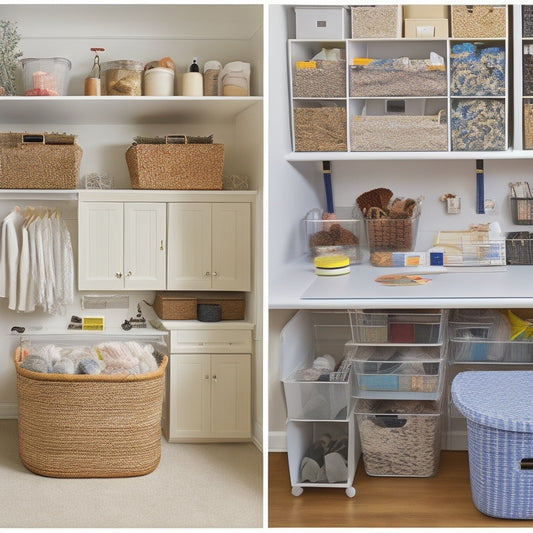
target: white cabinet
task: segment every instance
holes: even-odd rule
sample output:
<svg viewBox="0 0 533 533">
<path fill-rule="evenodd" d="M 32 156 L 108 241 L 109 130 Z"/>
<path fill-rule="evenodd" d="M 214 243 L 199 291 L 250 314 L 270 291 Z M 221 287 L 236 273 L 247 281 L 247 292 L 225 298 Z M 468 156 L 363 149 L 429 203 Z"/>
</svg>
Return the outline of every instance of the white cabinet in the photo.
<svg viewBox="0 0 533 533">
<path fill-rule="evenodd" d="M 168 278 L 167 289 L 172 290 L 230 290 L 249 291 L 251 280 L 251 208 L 249 203 L 169 203 L 168 208 Z"/>
<path fill-rule="evenodd" d="M 164 428 L 167 439 L 171 442 L 234 441 L 247 440 L 251 439 L 251 354 L 252 350 L 251 325 L 247 323 L 237 325 L 217 323 L 212 325 L 193 323 L 188 321 L 178 324 L 174 321 L 165 321 L 164 326 L 171 329 L 170 354 L 170 369 L 167 375 L 167 384 Z"/>
<path fill-rule="evenodd" d="M 156 290 L 166 288 L 166 204 L 162 203 L 83 202 L 79 203 L 79 277 L 78 286 L 80 290 Z"/>
</svg>

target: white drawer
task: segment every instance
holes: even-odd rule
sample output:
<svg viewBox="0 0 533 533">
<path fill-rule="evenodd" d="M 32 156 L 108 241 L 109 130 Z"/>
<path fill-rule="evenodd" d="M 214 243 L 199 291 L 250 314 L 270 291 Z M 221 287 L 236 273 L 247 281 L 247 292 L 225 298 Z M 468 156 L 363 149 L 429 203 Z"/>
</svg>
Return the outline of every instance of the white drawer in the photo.
<svg viewBox="0 0 533 533">
<path fill-rule="evenodd" d="M 225 330 L 203 329 L 187 330 L 172 330 L 170 333 L 170 349 L 171 353 L 251 353 L 252 349 L 252 336 L 250 330 Z"/>
</svg>

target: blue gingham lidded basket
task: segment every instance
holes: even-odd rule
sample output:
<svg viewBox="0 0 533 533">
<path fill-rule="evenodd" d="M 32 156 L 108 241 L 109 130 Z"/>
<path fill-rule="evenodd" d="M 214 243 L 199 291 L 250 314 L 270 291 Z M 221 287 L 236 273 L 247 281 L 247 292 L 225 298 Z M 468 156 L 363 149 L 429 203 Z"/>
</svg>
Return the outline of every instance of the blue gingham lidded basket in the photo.
<svg viewBox="0 0 533 533">
<path fill-rule="evenodd" d="M 453 381 L 451 391 L 453 401 L 457 408 L 467 418 L 468 451 L 472 497 L 475 507 L 485 514 L 493 517 L 513 519 L 533 519 L 533 371 L 466 371 L 458 374 Z"/>
</svg>

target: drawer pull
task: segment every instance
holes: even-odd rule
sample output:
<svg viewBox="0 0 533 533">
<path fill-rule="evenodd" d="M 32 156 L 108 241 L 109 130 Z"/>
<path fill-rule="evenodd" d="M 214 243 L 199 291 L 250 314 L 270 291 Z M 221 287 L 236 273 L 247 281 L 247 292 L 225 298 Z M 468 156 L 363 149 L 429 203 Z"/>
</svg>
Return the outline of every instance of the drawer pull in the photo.
<svg viewBox="0 0 533 533">
<path fill-rule="evenodd" d="M 533 470 L 533 458 L 523 458 L 520 462 L 520 466 L 521 470 Z"/>
</svg>

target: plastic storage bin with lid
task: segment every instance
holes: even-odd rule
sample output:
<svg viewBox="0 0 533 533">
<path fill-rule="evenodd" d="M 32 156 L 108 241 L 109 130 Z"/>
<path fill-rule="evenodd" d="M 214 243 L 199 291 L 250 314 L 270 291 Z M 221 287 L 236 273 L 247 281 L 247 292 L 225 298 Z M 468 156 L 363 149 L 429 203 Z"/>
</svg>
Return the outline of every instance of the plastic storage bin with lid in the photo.
<svg viewBox="0 0 533 533">
<path fill-rule="evenodd" d="M 478 510 L 489 516 L 512 519 L 533 519 L 533 371 L 470 371 L 458 374 L 452 382 L 451 393 L 454 404 L 467 420 L 467 428 L 470 480 L 473 503 Z"/>
</svg>

